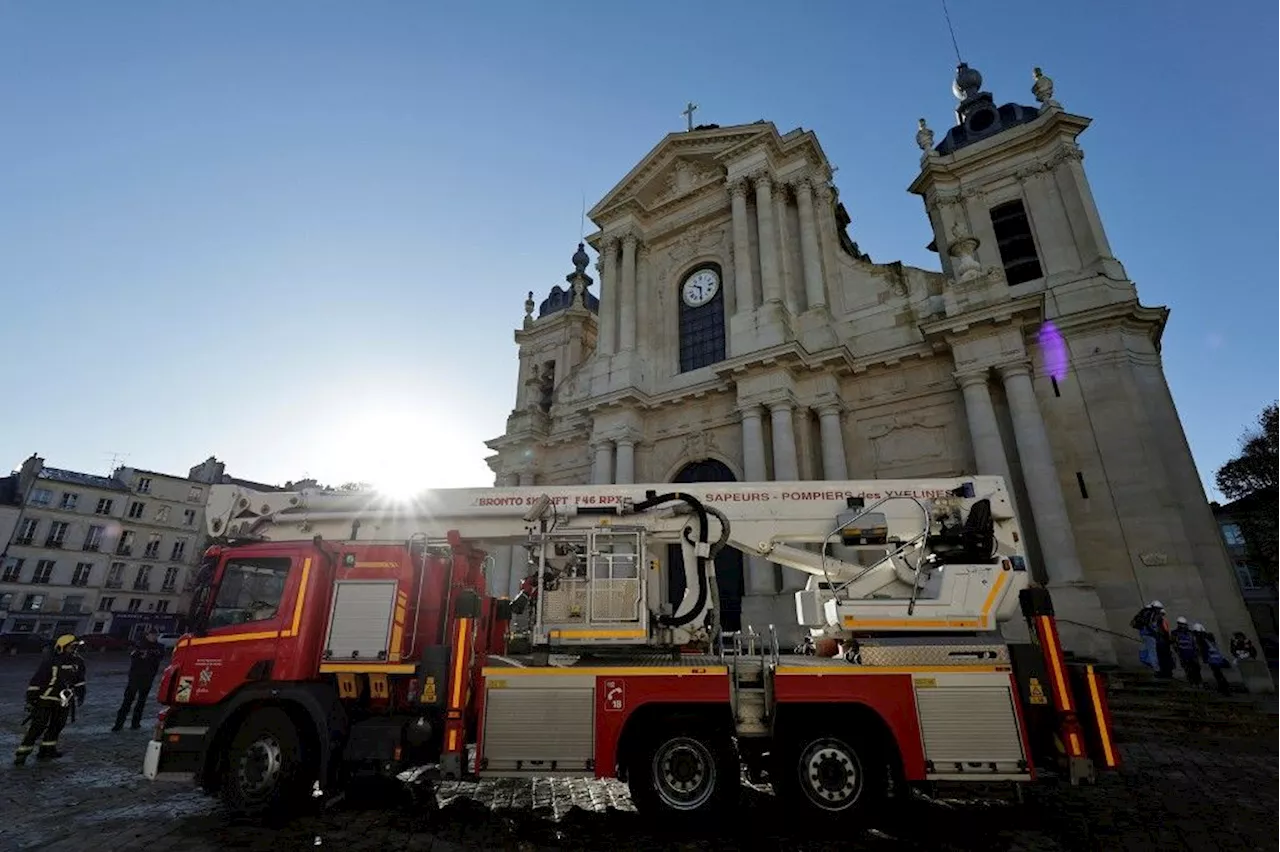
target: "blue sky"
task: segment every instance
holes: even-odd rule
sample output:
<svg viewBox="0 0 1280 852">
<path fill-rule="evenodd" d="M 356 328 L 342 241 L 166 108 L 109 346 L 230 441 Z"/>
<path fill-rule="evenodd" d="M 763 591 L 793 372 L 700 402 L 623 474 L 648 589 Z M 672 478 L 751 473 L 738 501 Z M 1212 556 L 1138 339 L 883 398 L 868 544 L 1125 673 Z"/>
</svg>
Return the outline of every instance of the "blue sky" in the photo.
<svg viewBox="0 0 1280 852">
<path fill-rule="evenodd" d="M 920 200 L 904 191 L 919 167 L 914 125 L 921 115 L 941 134 L 951 122 L 954 55 L 937 0 L 809 0 L 791 5 L 739 0 L 615 2 L 132 2 L 0 3 L 0 311 L 6 342 L 0 373 L 7 411 L 0 428 L 0 466 L 39 451 L 51 465 L 105 473 L 113 451 L 135 466 L 178 472 L 215 453 L 238 475 L 262 480 L 375 478 L 388 467 L 416 471 L 425 486 L 489 485 L 482 440 L 501 433 L 516 391 L 514 329 L 528 289 L 542 294 L 570 271 L 583 195 L 592 204 L 667 132 L 683 128 L 682 105 L 696 100 L 699 121 L 733 124 L 761 119 L 815 130 L 833 163 L 856 241 L 875 259 L 938 268 Z M 1042 4 L 951 0 L 960 48 L 998 100 L 1030 103 L 1031 67 L 1043 66 L 1066 108 L 1096 120 L 1080 141 L 1111 243 L 1146 302 L 1173 308 L 1164 343 L 1166 370 L 1203 478 L 1235 451 L 1239 434 L 1277 393 L 1275 5 L 1258 3 L 1163 2 Z"/>
</svg>

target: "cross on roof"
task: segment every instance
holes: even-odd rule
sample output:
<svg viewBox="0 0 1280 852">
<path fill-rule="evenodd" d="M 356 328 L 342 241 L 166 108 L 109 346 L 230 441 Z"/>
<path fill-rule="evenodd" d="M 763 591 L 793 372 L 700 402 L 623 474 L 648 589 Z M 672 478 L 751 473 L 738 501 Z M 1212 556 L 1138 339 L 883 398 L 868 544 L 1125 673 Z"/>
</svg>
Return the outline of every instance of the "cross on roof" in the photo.
<svg viewBox="0 0 1280 852">
<path fill-rule="evenodd" d="M 687 117 L 687 128 L 690 132 L 694 129 L 693 118 L 693 113 L 700 107 L 692 102 L 688 102 L 686 109 L 681 114 Z"/>
</svg>

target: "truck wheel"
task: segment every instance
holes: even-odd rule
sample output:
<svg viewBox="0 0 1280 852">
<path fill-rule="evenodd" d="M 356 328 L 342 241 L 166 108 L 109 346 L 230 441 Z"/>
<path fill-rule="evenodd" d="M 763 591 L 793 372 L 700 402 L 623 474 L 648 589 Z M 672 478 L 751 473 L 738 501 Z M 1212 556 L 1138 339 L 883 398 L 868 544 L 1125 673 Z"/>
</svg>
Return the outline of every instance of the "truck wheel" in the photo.
<svg viewBox="0 0 1280 852">
<path fill-rule="evenodd" d="M 853 818 L 882 802 L 887 792 L 889 769 L 887 759 L 868 741 L 830 730 L 820 730 L 808 735 L 792 735 L 778 744 L 771 769 L 771 780 L 776 794 L 785 801 L 803 806 L 824 820 L 842 821 Z"/>
<path fill-rule="evenodd" d="M 702 815 L 721 811 L 734 804 L 740 785 L 739 761 L 729 736 L 699 725 L 682 725 L 650 734 L 636 752 L 628 771 L 628 784 L 633 803 L 639 812 L 678 816 Z"/>
<path fill-rule="evenodd" d="M 303 770 L 300 739 L 293 722 L 284 711 L 272 707 L 252 712 L 234 735 L 227 756 L 226 770 L 222 785 L 222 795 L 225 803 L 233 812 L 247 816 L 258 816 L 270 811 L 284 810 L 282 816 L 305 800 L 305 774 Z"/>
</svg>

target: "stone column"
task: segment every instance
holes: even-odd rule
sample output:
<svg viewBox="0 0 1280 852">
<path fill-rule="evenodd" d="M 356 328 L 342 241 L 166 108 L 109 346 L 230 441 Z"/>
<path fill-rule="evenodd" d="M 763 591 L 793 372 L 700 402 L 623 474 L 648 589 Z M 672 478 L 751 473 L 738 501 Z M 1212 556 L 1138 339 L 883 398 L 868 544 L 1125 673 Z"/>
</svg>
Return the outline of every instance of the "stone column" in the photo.
<svg viewBox="0 0 1280 852">
<path fill-rule="evenodd" d="M 1047 433 L 1032 384 L 1030 366 L 1024 361 L 999 367 L 1007 394 L 1021 466 L 1047 574 L 1051 583 L 1058 584 L 1082 582 L 1083 576 L 1076 550 L 1075 541 L 1053 458 Z"/>
<path fill-rule="evenodd" d="M 732 202 L 732 218 L 736 313 L 748 313 L 755 308 L 748 217 L 746 201 L 747 183 L 745 179 L 739 178 L 731 183 L 729 189 Z"/>
<path fill-rule="evenodd" d="M 609 440 L 600 440 L 593 444 L 594 458 L 592 469 L 592 485 L 613 484 L 613 459 L 614 451 L 613 442 Z"/>
<path fill-rule="evenodd" d="M 492 573 L 488 579 L 489 593 L 495 596 L 509 596 L 512 584 L 513 556 L 513 549 L 509 544 L 495 547 L 492 554 L 494 558 Z M 496 487 L 511 487 L 517 485 L 518 477 L 513 474 L 503 474 L 498 476 L 495 483 Z"/>
<path fill-rule="evenodd" d="M 843 481 L 848 479 L 848 472 L 844 446 L 841 417 L 842 407 L 838 401 L 829 401 L 819 405 L 817 409 L 819 415 L 821 452 L 823 467 L 823 476 L 826 480 Z"/>
<path fill-rule="evenodd" d="M 759 405 L 749 405 L 742 409 L 743 468 L 746 482 L 763 482 L 767 480 L 766 460 L 761 409 Z M 747 555 L 745 561 L 745 582 L 747 595 L 773 595 L 776 591 L 774 573 L 769 562 L 761 557 Z"/>
<path fill-rule="evenodd" d="M 774 481 L 798 481 L 798 458 L 794 428 L 793 405 L 790 401 L 778 401 L 769 404 L 772 424 L 774 476 Z"/>
<path fill-rule="evenodd" d="M 617 339 L 617 322 L 620 294 L 618 290 L 617 267 L 617 254 L 618 240 L 613 237 L 606 237 L 603 243 L 600 272 L 601 288 L 597 350 L 598 354 L 611 355 L 616 351 Z"/>
<path fill-rule="evenodd" d="M 634 455 L 635 439 L 630 436 L 623 436 L 616 439 L 616 449 L 615 480 L 616 484 L 633 484 L 635 480 Z"/>
<path fill-rule="evenodd" d="M 636 335 L 636 251 L 638 239 L 634 233 L 627 233 L 622 239 L 621 288 L 618 343 L 618 351 L 629 351 L 635 349 Z"/>
<path fill-rule="evenodd" d="M 1004 477 L 1007 487 L 1012 495 L 1013 482 L 1009 481 L 1010 473 L 988 385 L 988 370 L 954 374 L 962 390 L 978 475 L 995 475 Z"/>
<path fill-rule="evenodd" d="M 754 177 L 759 237 L 759 248 L 763 295 L 764 302 L 782 303 L 783 299 L 778 263 L 778 238 L 774 223 L 772 193 L 772 177 L 766 173 Z"/>
<path fill-rule="evenodd" d="M 821 252 L 813 207 L 813 196 L 809 178 L 803 178 L 795 183 L 795 190 L 799 215 L 802 260 L 807 309 L 811 310 L 825 305 L 826 301 L 824 284 L 822 279 Z"/>
</svg>

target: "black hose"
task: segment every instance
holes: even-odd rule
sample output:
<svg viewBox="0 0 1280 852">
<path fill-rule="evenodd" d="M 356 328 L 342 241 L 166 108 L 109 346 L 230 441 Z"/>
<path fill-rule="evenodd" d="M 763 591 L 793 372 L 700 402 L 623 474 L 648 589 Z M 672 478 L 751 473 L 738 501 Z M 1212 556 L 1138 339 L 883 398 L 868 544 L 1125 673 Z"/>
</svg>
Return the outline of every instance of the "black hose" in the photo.
<svg viewBox="0 0 1280 852">
<path fill-rule="evenodd" d="M 660 495 L 652 494 L 647 499 L 634 505 L 633 512 L 643 512 L 669 502 L 680 501 L 690 505 L 698 519 L 698 539 L 696 544 L 708 544 L 708 512 L 701 502 L 691 495 L 675 492 Z M 685 616 L 659 616 L 658 623 L 667 627 L 679 627 L 693 622 L 705 607 L 709 591 L 707 577 L 707 557 L 696 555 L 696 562 L 698 582 L 698 596 L 694 607 Z"/>
</svg>

